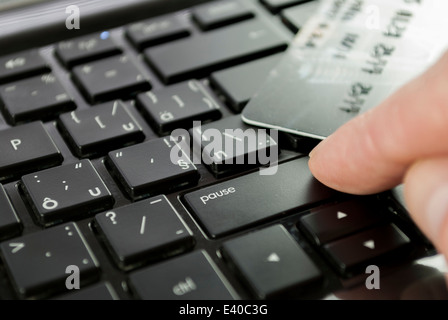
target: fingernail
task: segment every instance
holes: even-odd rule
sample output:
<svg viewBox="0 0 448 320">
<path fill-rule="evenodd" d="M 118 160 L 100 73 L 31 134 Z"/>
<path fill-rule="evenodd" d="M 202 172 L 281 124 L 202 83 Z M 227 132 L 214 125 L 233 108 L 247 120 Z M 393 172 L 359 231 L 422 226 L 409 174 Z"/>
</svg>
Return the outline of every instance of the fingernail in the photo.
<svg viewBox="0 0 448 320">
<path fill-rule="evenodd" d="M 439 238 L 441 231 L 444 226 L 444 222 L 448 214 L 448 185 L 443 185 L 436 190 L 430 197 L 427 205 L 426 212 L 427 225 L 430 233 L 429 237 L 433 240 Z"/>
</svg>

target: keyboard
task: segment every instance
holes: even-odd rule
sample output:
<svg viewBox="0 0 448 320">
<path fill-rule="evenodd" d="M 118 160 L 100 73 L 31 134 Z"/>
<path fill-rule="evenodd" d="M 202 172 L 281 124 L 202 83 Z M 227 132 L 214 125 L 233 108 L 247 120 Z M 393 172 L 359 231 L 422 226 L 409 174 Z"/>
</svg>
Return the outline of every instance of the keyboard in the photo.
<svg viewBox="0 0 448 320">
<path fill-rule="evenodd" d="M 104 30 L 101 26 L 85 35 L 0 56 L 0 284 L 0 299 L 232 300 L 400 298 L 400 294 L 424 273 L 391 291 L 386 282 L 406 274 L 403 270 L 420 270 L 417 262 L 437 256 L 434 248 L 412 223 L 396 190 L 364 197 L 339 193 L 324 186 L 313 178 L 307 166 L 307 154 L 318 141 L 288 134 L 271 131 L 265 136 L 242 121 L 240 113 L 318 5 L 318 1 L 288 0 L 225 0 L 213 1 Z M 261 174 L 270 167 L 266 163 L 237 161 L 265 153 L 276 156 L 275 174 Z M 381 289 L 368 286 L 369 270 L 381 270 Z M 260 142 L 251 148 L 228 149 L 226 143 L 239 143 L 248 138 Z M 223 146 L 206 157 L 198 157 L 214 139 L 221 139 Z M 213 139 L 206 132 L 215 133 Z"/>
</svg>

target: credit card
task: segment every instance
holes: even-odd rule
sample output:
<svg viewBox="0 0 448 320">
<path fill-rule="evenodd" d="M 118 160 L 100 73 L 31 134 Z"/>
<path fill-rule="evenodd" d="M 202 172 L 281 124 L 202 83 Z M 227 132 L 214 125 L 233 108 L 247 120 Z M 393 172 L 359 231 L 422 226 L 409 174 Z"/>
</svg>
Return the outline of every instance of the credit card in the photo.
<svg viewBox="0 0 448 320">
<path fill-rule="evenodd" d="M 344 123 L 379 104 L 404 84 L 422 73 L 441 56 L 448 46 L 448 38 L 442 34 L 448 29 L 448 20 L 442 14 L 448 12 L 448 0 L 344 0 L 324 0 L 315 15 L 309 20 L 299 33 L 277 67 L 273 69 L 263 85 L 251 100 L 243 111 L 242 118 L 248 124 L 276 129 L 298 135 L 319 139 L 324 139 Z"/>
</svg>

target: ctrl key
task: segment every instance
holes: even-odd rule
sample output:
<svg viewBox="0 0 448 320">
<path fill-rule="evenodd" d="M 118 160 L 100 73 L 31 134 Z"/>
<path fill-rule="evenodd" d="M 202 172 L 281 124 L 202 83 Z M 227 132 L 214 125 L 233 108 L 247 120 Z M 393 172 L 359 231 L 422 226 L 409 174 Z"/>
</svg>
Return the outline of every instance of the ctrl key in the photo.
<svg viewBox="0 0 448 320">
<path fill-rule="evenodd" d="M 140 299 L 147 300 L 226 300 L 233 299 L 232 295 L 221 279 L 214 264 L 206 252 L 202 251 L 196 251 L 135 272 L 129 276 L 129 284 L 131 288 Z"/>
<path fill-rule="evenodd" d="M 59 226 L 30 234 L 4 242 L 0 245 L 0 249 L 5 266 L 15 288 L 21 298 L 45 298 L 54 293 L 67 291 L 66 279 L 72 274 L 74 281 L 69 283 L 74 285 L 77 275 L 81 289 L 87 283 L 96 279 L 98 275 L 99 268 L 96 260 L 75 223 L 68 223 Z"/>
</svg>

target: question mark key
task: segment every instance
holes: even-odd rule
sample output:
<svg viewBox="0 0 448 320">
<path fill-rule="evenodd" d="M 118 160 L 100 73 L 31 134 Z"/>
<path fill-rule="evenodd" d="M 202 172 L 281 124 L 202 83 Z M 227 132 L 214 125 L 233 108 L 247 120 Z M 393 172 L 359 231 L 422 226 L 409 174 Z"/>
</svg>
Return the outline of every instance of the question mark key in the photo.
<svg viewBox="0 0 448 320">
<path fill-rule="evenodd" d="M 162 195 L 144 200 L 97 214 L 94 219 L 92 226 L 110 252 L 116 263 L 122 269 L 127 271 L 143 264 L 163 259 L 163 258 L 184 252 L 194 246 L 194 238 L 190 230 L 166 197 Z"/>
</svg>

